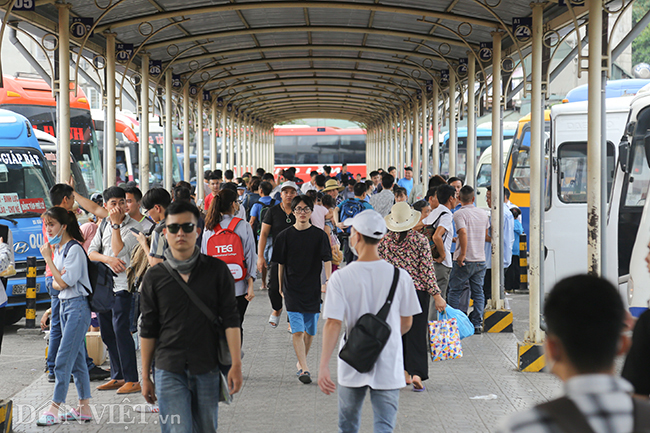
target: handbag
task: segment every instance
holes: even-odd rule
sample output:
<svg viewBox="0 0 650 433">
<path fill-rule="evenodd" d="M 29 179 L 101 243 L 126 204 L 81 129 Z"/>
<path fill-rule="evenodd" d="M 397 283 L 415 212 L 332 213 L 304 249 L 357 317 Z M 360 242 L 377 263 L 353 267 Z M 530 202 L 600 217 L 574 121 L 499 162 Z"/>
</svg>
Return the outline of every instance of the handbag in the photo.
<svg viewBox="0 0 650 433">
<path fill-rule="evenodd" d="M 465 313 L 457 309 L 455 309 L 447 305 L 444 312 L 438 317 L 442 320 L 445 319 L 455 318 L 460 337 L 461 340 L 474 334 L 475 329 L 473 324 Z"/>
<path fill-rule="evenodd" d="M 361 316 L 347 334 L 346 342 L 339 353 L 339 358 L 344 361 L 360 373 L 366 373 L 372 370 L 388 340 L 391 334 L 391 327 L 386 321 L 394 296 L 399 278 L 399 269 L 395 267 L 392 283 L 388 296 L 383 306 L 377 314 L 367 313 Z"/>
<path fill-rule="evenodd" d="M 164 261 L 163 265 L 170 274 L 186 293 L 190 299 L 201 311 L 216 328 L 217 330 L 219 340 L 218 343 L 218 364 L 225 366 L 230 366 L 232 362 L 231 354 L 230 354 L 224 329 L 221 325 L 221 321 L 189 287 L 189 286 L 171 266 L 168 261 Z"/>
<path fill-rule="evenodd" d="M 462 348 L 456 318 L 447 319 L 429 322 L 429 332 L 431 355 L 433 361 L 438 361 L 461 358 L 462 356 Z"/>
</svg>

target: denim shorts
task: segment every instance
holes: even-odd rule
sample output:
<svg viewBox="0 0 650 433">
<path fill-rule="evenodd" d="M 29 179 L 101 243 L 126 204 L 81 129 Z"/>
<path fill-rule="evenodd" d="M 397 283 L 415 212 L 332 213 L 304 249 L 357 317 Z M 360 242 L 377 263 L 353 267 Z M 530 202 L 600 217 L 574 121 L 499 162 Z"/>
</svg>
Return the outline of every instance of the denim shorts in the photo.
<svg viewBox="0 0 650 433">
<path fill-rule="evenodd" d="M 317 325 L 319 317 L 319 313 L 307 313 L 293 312 L 287 311 L 292 333 L 305 332 L 312 336 L 316 335 L 317 329 Z"/>
</svg>

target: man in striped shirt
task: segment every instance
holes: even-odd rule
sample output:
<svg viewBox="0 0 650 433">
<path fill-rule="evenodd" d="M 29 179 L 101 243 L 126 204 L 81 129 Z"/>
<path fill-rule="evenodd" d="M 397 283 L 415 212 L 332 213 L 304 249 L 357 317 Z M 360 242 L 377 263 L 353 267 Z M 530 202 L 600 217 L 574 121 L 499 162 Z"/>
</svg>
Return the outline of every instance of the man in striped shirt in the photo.
<svg viewBox="0 0 650 433">
<path fill-rule="evenodd" d="M 650 431 L 650 406 L 646 400 L 638 400 L 632 398 L 633 386 L 615 373 L 615 357 L 625 353 L 629 346 L 629 337 L 623 334 L 624 328 L 625 312 L 622 300 L 616 288 L 608 281 L 599 277 L 587 275 L 577 275 L 562 280 L 551 290 L 544 307 L 547 329 L 545 356 L 550 370 L 564 382 L 565 396 L 509 417 L 498 431 L 502 433 L 544 433 L 567 432 L 626 433 Z"/>
<path fill-rule="evenodd" d="M 474 308 L 469 317 L 475 327 L 475 333 L 481 334 L 481 325 L 484 307 L 483 281 L 486 273 L 486 267 L 484 245 L 488 236 L 489 218 L 485 211 L 474 206 L 474 189 L 467 184 L 459 191 L 459 197 L 462 207 L 454 213 L 453 217 L 458 237 L 458 246 L 453 254 L 454 261 L 448 284 L 448 303 L 451 307 L 459 309 L 460 305 L 460 300 L 465 284 L 469 281 L 471 296 L 474 302 Z"/>
</svg>

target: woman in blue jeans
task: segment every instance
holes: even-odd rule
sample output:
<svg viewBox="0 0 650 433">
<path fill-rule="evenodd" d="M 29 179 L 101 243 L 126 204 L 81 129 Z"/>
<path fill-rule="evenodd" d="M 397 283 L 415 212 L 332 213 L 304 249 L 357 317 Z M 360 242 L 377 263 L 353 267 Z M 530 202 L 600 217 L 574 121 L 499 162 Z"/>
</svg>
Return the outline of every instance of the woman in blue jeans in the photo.
<svg viewBox="0 0 650 433">
<path fill-rule="evenodd" d="M 85 335 L 90 323 L 91 315 L 86 288 L 90 288 L 86 254 L 81 244 L 84 240 L 74 214 L 60 207 L 53 207 L 44 213 L 42 218 L 45 224 L 48 240 L 41 248 L 41 252 L 52 272 L 52 287 L 59 292 L 61 330 L 62 336 L 56 358 L 54 370 L 55 378 L 55 387 L 51 406 L 37 421 L 38 426 L 50 426 L 59 422 L 72 420 L 89 422 L 92 418 L 89 405 L 90 393 L 90 383 L 84 347 Z M 66 399 L 72 373 L 79 398 L 79 406 L 59 417 L 59 409 Z"/>
</svg>

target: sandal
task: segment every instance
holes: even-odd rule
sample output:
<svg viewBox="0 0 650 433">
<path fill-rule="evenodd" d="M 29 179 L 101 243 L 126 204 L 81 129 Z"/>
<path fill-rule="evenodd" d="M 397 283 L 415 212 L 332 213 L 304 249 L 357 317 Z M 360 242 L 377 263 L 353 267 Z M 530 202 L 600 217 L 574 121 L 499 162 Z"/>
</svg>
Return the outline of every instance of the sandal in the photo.
<svg viewBox="0 0 650 433">
<path fill-rule="evenodd" d="M 312 382 L 312 380 L 310 376 L 310 372 L 306 371 L 299 375 L 299 380 L 304 384 L 308 384 Z"/>
<path fill-rule="evenodd" d="M 269 318 L 269 323 L 272 328 L 277 328 L 278 324 L 279 326 L 280 316 L 274 316 L 272 313 Z"/>
<path fill-rule="evenodd" d="M 38 426 L 51 426 L 59 423 L 59 422 L 54 415 L 50 412 L 44 412 L 41 416 L 36 422 L 37 427 Z"/>
<path fill-rule="evenodd" d="M 87 415 L 83 415 L 78 412 L 78 410 L 73 408 L 69 412 L 65 414 L 60 416 L 60 420 L 63 421 L 73 421 L 88 422 L 92 421 L 92 416 Z"/>
</svg>

